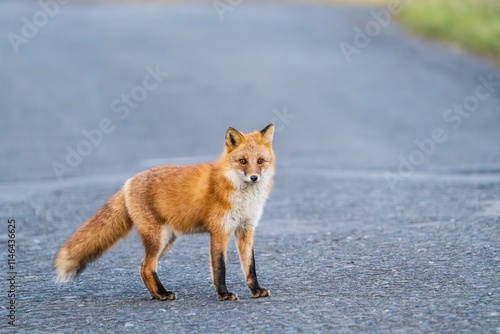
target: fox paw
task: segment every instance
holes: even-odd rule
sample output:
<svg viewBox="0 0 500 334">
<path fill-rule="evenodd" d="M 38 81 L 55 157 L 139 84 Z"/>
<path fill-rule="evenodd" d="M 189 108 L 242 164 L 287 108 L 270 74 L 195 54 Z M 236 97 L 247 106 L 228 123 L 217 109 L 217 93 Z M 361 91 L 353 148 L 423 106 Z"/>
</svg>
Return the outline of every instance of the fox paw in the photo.
<svg viewBox="0 0 500 334">
<path fill-rule="evenodd" d="M 175 300 L 176 298 L 176 296 L 174 292 L 169 291 L 165 291 L 165 292 L 160 294 L 158 293 L 155 294 L 151 296 L 151 299 L 155 299 L 163 301 L 168 300 Z"/>
<path fill-rule="evenodd" d="M 267 297 L 270 296 L 270 291 L 264 288 L 259 288 L 257 289 L 251 290 L 251 295 L 252 293 L 253 298 Z"/>
<path fill-rule="evenodd" d="M 222 293 L 218 295 L 218 299 L 221 301 L 233 301 L 238 300 L 238 296 L 234 293 L 228 292 L 226 293 Z"/>
</svg>

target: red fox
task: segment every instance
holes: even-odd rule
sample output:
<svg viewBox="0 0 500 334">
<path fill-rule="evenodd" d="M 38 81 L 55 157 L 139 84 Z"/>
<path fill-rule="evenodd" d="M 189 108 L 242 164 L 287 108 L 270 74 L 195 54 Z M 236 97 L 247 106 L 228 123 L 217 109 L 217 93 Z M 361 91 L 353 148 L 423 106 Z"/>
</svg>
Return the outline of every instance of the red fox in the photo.
<svg viewBox="0 0 500 334">
<path fill-rule="evenodd" d="M 139 173 L 128 179 L 122 188 L 116 193 L 62 245 L 57 254 L 54 263 L 58 282 L 67 282 L 83 271 L 86 265 L 100 256 L 120 239 L 125 237 L 134 225 L 143 242 L 145 255 L 140 267 L 141 277 L 152 299 L 165 300 L 175 300 L 176 294 L 165 289 L 157 275 L 157 261 L 169 251 L 178 235 L 206 232 L 210 234 L 210 258 L 213 283 L 219 300 L 238 300 L 237 295 L 228 291 L 225 280 L 227 247 L 230 236 L 234 233 L 245 279 L 253 298 L 270 296 L 270 292 L 259 285 L 256 274 L 254 252 L 254 232 L 262 215 L 264 206 L 273 186 L 275 170 L 275 158 L 272 146 L 275 125 L 271 124 L 262 130 L 244 134 L 231 127 L 226 131 L 224 152 L 216 162 L 187 166 L 158 166 Z"/>
</svg>

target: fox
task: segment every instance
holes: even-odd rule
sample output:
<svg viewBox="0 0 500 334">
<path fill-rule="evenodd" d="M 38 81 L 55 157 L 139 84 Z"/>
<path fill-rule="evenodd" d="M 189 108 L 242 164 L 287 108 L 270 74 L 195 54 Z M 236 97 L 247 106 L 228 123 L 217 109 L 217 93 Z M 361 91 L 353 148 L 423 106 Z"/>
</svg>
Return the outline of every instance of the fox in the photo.
<svg viewBox="0 0 500 334">
<path fill-rule="evenodd" d="M 170 165 L 156 166 L 141 172 L 128 179 L 118 192 L 111 196 L 105 204 L 70 236 L 62 245 L 55 256 L 54 265 L 57 283 L 68 282 L 80 274 L 87 266 L 129 233 L 134 226 L 143 242 L 144 256 L 140 266 L 140 274 L 152 300 L 176 300 L 176 294 L 163 286 L 157 274 L 158 261 L 170 250 L 178 236 L 207 232 L 210 236 L 210 265 L 213 285 L 219 301 L 238 301 L 238 296 L 228 290 L 226 283 L 226 264 L 228 244 L 231 236 L 234 235 L 245 280 L 253 298 L 270 297 L 270 291 L 260 286 L 257 278 L 254 251 L 254 234 L 273 186 L 275 173 L 275 156 L 273 150 L 274 125 L 270 124 L 260 131 L 243 133 L 231 127 L 226 130 L 223 153 L 216 162 L 180 166 Z"/>
</svg>

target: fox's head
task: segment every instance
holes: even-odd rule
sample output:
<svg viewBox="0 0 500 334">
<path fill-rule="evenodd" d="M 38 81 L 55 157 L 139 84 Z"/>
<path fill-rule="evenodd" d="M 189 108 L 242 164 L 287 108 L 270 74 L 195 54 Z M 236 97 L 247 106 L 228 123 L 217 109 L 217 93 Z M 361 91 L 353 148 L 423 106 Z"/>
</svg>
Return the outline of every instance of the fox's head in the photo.
<svg viewBox="0 0 500 334">
<path fill-rule="evenodd" d="M 274 132 L 274 125 L 270 124 L 262 130 L 244 134 L 233 128 L 229 128 L 226 133 L 224 155 L 227 163 L 229 163 L 229 169 L 226 174 L 233 184 L 237 185 L 248 184 L 255 184 L 272 179 L 274 175 L 274 154 L 272 148 L 272 144 Z"/>
</svg>

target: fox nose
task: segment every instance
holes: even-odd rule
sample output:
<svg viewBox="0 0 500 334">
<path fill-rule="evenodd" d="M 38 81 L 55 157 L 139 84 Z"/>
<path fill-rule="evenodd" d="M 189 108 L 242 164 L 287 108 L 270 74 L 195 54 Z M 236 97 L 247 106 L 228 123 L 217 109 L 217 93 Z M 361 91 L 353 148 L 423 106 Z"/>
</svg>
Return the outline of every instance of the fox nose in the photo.
<svg viewBox="0 0 500 334">
<path fill-rule="evenodd" d="M 258 176 L 256 175 L 252 175 L 250 178 L 252 182 L 256 182 L 258 180 Z"/>
</svg>

